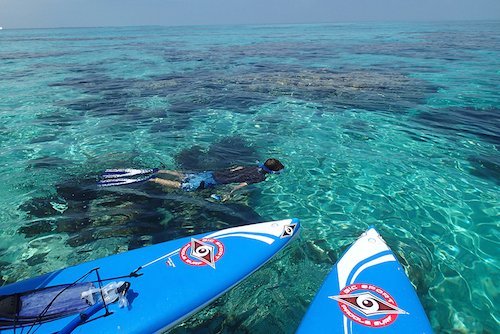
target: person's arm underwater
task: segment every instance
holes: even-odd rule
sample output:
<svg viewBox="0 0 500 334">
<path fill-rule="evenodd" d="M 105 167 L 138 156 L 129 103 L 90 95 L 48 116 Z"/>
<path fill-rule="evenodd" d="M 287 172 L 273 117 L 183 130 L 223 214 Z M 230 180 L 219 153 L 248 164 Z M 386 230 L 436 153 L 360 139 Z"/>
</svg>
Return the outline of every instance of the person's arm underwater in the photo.
<svg viewBox="0 0 500 334">
<path fill-rule="evenodd" d="M 243 187 L 248 185 L 248 183 L 246 181 L 235 186 L 229 193 L 224 195 L 222 201 L 223 202 L 229 199 L 230 199 L 232 193 L 239 189 L 243 188 Z"/>
</svg>

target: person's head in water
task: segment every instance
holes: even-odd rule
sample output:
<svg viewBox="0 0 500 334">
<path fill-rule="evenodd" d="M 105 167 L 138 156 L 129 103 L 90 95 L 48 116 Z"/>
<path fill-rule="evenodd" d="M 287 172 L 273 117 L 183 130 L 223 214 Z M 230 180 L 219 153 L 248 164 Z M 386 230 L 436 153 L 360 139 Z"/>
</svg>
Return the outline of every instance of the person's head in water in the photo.
<svg viewBox="0 0 500 334">
<path fill-rule="evenodd" d="M 283 165 L 279 160 L 272 158 L 267 160 L 265 160 L 267 161 L 263 164 L 257 161 L 257 163 L 266 173 L 279 174 L 284 170 L 284 166 Z"/>
</svg>

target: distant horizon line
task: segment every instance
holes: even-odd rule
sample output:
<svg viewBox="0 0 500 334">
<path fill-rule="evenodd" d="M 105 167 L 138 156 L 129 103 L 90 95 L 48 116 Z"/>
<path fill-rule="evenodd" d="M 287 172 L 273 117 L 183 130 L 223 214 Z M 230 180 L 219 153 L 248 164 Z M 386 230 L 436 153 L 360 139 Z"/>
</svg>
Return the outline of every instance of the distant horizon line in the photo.
<svg viewBox="0 0 500 334">
<path fill-rule="evenodd" d="M 208 27 L 241 26 L 265 26 L 294 25 L 311 25 L 334 24 L 357 24 L 364 23 L 362 24 L 375 23 L 379 24 L 383 23 L 392 24 L 401 23 L 440 23 L 463 22 L 473 22 L 500 21 L 500 19 L 434 19 L 420 20 L 414 19 L 416 20 L 378 20 L 342 21 L 320 22 L 308 22 L 286 23 L 248 23 L 226 24 L 186 24 L 164 25 L 157 24 L 145 25 L 113 25 L 91 26 L 70 26 L 48 27 L 27 27 L 7 28 L 0 26 L 0 30 L 31 30 L 54 29 L 95 29 L 118 28 L 128 28 L 151 27 L 175 28 L 182 27 Z"/>
</svg>

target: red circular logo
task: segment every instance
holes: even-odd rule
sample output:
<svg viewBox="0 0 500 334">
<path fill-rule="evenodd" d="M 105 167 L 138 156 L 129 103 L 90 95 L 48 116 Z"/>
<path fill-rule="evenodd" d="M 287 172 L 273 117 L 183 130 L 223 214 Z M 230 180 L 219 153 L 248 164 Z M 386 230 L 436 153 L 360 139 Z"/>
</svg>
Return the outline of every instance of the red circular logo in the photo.
<svg viewBox="0 0 500 334">
<path fill-rule="evenodd" d="M 196 266 L 200 266 L 209 265 L 215 269 L 215 262 L 219 260 L 223 256 L 224 252 L 224 247 L 223 243 L 216 239 L 208 238 L 196 239 L 192 238 L 191 242 L 182 247 L 180 251 L 180 256 L 182 261 L 190 265 Z"/>
<path fill-rule="evenodd" d="M 338 301 L 339 307 L 346 316 L 353 321 L 359 324 L 370 327 L 383 327 L 392 324 L 397 318 L 399 314 L 407 314 L 407 312 L 398 307 L 391 295 L 384 290 L 376 286 L 368 284 L 353 284 L 344 288 L 338 296 L 328 297 Z"/>
</svg>

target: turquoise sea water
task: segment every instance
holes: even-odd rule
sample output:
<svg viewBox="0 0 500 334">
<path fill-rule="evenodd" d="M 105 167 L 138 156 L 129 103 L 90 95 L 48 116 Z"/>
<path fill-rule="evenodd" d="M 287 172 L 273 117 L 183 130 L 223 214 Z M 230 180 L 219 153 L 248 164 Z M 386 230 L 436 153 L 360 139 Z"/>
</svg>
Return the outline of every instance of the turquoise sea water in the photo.
<svg viewBox="0 0 500 334">
<path fill-rule="evenodd" d="M 371 224 L 377 228 L 400 260 L 415 287 L 436 333 L 500 333 L 500 154 L 500 21 L 389 24 L 385 23 L 199 27 L 154 27 L 24 30 L 0 31 L 0 283 L 6 284 L 82 262 L 184 236 L 252 222 L 298 217 L 304 226 L 301 238 L 254 274 L 204 310 L 173 329 L 169 333 L 293 333 L 324 278 L 343 251 Z M 209 170 L 251 163 L 276 156 L 286 165 L 286 173 L 242 190 L 235 199 L 223 204 L 210 200 L 211 190 L 191 193 L 161 189 L 149 183 L 103 190 L 94 185 L 104 169 L 125 167 Z M 216 188 L 221 195 L 228 189 Z"/>
</svg>

